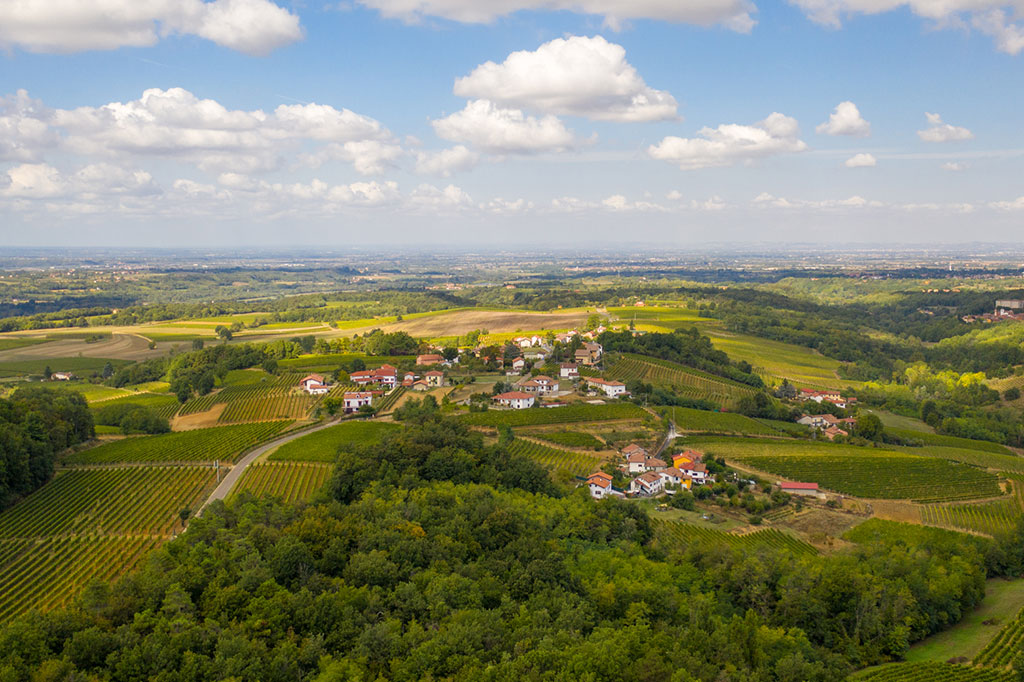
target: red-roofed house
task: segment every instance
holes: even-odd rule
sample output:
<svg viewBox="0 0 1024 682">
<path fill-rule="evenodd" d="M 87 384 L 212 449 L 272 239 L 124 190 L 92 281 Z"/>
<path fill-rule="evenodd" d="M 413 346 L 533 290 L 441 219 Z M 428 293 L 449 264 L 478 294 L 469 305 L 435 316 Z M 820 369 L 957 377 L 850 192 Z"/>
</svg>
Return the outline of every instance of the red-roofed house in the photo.
<svg viewBox="0 0 1024 682">
<path fill-rule="evenodd" d="M 441 387 L 444 383 L 444 373 L 440 371 L 429 371 L 424 374 L 425 379 L 430 387 Z"/>
<path fill-rule="evenodd" d="M 374 392 L 347 392 L 343 394 L 343 412 L 350 413 L 357 411 L 362 405 L 371 405 L 374 397 Z"/>
<path fill-rule="evenodd" d="M 510 391 L 493 396 L 491 400 L 497 400 L 501 405 L 517 409 L 523 409 L 532 407 L 537 399 L 532 394 L 519 391 Z"/>
<path fill-rule="evenodd" d="M 654 496 L 664 491 L 664 481 L 660 474 L 652 472 L 648 472 L 643 474 L 632 480 L 630 487 L 630 493 L 641 496 Z"/>
<path fill-rule="evenodd" d="M 701 452 L 689 449 L 688 449 L 673 456 L 673 466 L 680 468 L 687 464 L 694 464 L 702 461 L 704 456 Z"/>
<path fill-rule="evenodd" d="M 396 368 L 388 364 L 384 364 L 380 368 L 373 370 L 364 370 L 350 373 L 350 379 L 355 383 L 359 385 L 364 385 L 375 383 L 391 388 L 396 386 L 398 382 L 398 372 Z"/>
<path fill-rule="evenodd" d="M 420 366 L 428 366 L 442 363 L 444 361 L 444 357 L 439 354 L 425 354 L 417 356 L 416 364 Z"/>
<path fill-rule="evenodd" d="M 329 392 L 329 388 L 324 382 L 324 376 L 317 374 L 309 374 L 300 381 L 300 387 L 310 395 L 323 395 Z"/>
<path fill-rule="evenodd" d="M 692 478 L 683 473 L 681 470 L 675 467 L 668 467 L 658 472 L 663 479 L 665 485 L 672 485 L 685 488 L 690 489 L 692 485 Z"/>
<path fill-rule="evenodd" d="M 595 377 L 589 377 L 586 382 L 592 387 L 602 391 L 609 397 L 618 397 L 627 393 L 625 383 L 614 380 L 607 380 Z"/>
<path fill-rule="evenodd" d="M 700 462 L 688 464 L 681 464 L 676 466 L 682 473 L 690 477 L 695 483 L 703 485 L 708 482 L 710 477 L 707 472 L 706 465 Z"/>
<path fill-rule="evenodd" d="M 574 363 L 561 363 L 560 366 L 559 377 L 562 379 L 575 379 L 579 377 L 578 365 Z"/>
<path fill-rule="evenodd" d="M 541 395 L 548 395 L 557 392 L 559 388 L 558 382 L 549 377 L 542 375 L 526 379 L 518 382 L 517 386 L 525 392 L 534 393 Z"/>
<path fill-rule="evenodd" d="M 781 482 L 779 486 L 782 491 L 793 494 L 823 498 L 826 496 L 820 491 L 817 483 L 795 482 Z"/>
<path fill-rule="evenodd" d="M 628 445 L 621 450 L 621 454 L 627 458 L 632 455 L 639 453 L 646 457 L 649 455 L 648 451 L 644 448 L 637 444 L 633 443 Z"/>
<path fill-rule="evenodd" d="M 612 486 L 612 476 L 603 472 L 597 472 L 590 475 L 586 480 L 591 496 L 596 499 L 602 499 L 609 496 L 623 496 L 623 493 Z"/>
</svg>

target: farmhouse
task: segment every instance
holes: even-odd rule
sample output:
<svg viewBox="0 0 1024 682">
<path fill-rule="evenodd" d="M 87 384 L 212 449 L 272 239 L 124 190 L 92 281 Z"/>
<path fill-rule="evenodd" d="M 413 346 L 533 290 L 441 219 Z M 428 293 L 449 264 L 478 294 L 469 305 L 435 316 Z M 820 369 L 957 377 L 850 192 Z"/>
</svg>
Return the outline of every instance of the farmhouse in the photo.
<svg viewBox="0 0 1024 682">
<path fill-rule="evenodd" d="M 558 382 L 549 377 L 542 375 L 526 379 L 518 382 L 517 386 L 524 391 L 530 393 L 536 393 L 540 395 L 549 395 L 557 392 L 559 388 Z"/>
<path fill-rule="evenodd" d="M 431 387 L 426 379 L 418 379 L 411 384 L 411 390 L 421 392 L 430 390 Z"/>
<path fill-rule="evenodd" d="M 529 393 L 518 391 L 510 391 L 493 396 L 492 400 L 498 401 L 501 405 L 515 409 L 520 409 L 529 408 L 533 406 L 535 402 L 535 396 Z"/>
<path fill-rule="evenodd" d="M 324 376 L 317 374 L 309 374 L 300 381 L 300 387 L 307 393 L 311 395 L 323 395 L 329 392 L 329 388 L 324 382 Z"/>
<path fill-rule="evenodd" d="M 632 474 L 653 471 L 659 471 L 666 468 L 666 463 L 662 460 L 646 456 L 644 453 L 633 453 L 627 457 L 626 470 Z"/>
<path fill-rule="evenodd" d="M 590 475 L 586 480 L 591 496 L 596 499 L 602 499 L 606 497 L 613 496 L 623 497 L 625 493 L 612 487 L 612 476 L 603 472 L 597 472 Z"/>
<path fill-rule="evenodd" d="M 429 387 L 441 387 L 444 383 L 444 373 L 440 371 L 427 371 L 424 376 Z"/>
<path fill-rule="evenodd" d="M 561 363 L 559 371 L 559 378 L 564 379 L 577 379 L 579 376 L 578 365 L 574 363 Z"/>
<path fill-rule="evenodd" d="M 700 462 L 696 463 L 677 465 L 676 467 L 685 475 L 691 478 L 693 482 L 702 485 L 706 483 L 711 479 L 707 472 L 706 465 Z"/>
<path fill-rule="evenodd" d="M 649 472 L 639 476 L 631 481 L 629 492 L 635 495 L 642 496 L 654 496 L 664 491 L 664 484 L 662 476 L 657 473 Z"/>
<path fill-rule="evenodd" d="M 627 458 L 635 454 L 641 454 L 644 458 L 649 455 L 648 451 L 640 445 L 634 443 L 627 446 L 620 451 L 622 455 Z"/>
<path fill-rule="evenodd" d="M 826 496 L 821 492 L 817 483 L 795 482 L 782 482 L 778 485 L 783 492 L 799 495 L 814 497 L 822 499 Z"/>
<path fill-rule="evenodd" d="M 417 356 L 416 365 L 421 366 L 428 366 L 442 363 L 444 360 L 443 356 L 439 354 L 425 354 Z"/>
<path fill-rule="evenodd" d="M 396 368 L 388 364 L 384 364 L 380 368 L 373 370 L 364 370 L 350 373 L 350 379 L 355 383 L 361 386 L 374 383 L 391 388 L 396 386 L 398 382 L 398 372 Z"/>
<path fill-rule="evenodd" d="M 74 374 L 70 372 L 53 372 L 51 375 L 51 380 L 60 381 L 69 381 L 74 378 Z"/>
<path fill-rule="evenodd" d="M 830 441 L 834 440 L 838 436 L 847 436 L 848 432 L 841 429 L 836 426 L 829 426 L 822 431 L 823 435 Z"/>
<path fill-rule="evenodd" d="M 689 476 L 685 474 L 679 469 L 675 467 L 668 467 L 658 472 L 663 480 L 663 485 L 671 485 L 688 489 L 692 488 L 693 479 Z"/>
<path fill-rule="evenodd" d="M 364 405 L 371 405 L 374 397 L 374 392 L 347 392 L 343 394 L 343 411 L 346 413 L 351 413 L 356 411 Z"/>
<path fill-rule="evenodd" d="M 512 360 L 506 373 L 508 376 L 521 374 L 526 365 L 526 361 L 524 357 L 520 356 Z"/>
<path fill-rule="evenodd" d="M 611 380 L 607 380 L 600 378 L 592 377 L 587 379 L 587 383 L 592 387 L 596 389 L 601 390 L 609 397 L 617 397 L 627 394 L 625 384 L 619 381 Z"/>
<path fill-rule="evenodd" d="M 576 364 L 589 367 L 594 364 L 590 352 L 584 348 L 577 349 L 574 354 L 574 359 Z"/>
<path fill-rule="evenodd" d="M 702 461 L 704 456 L 701 452 L 689 449 L 673 455 L 673 466 L 681 468 L 685 465 L 698 463 Z"/>
<path fill-rule="evenodd" d="M 404 387 L 411 387 L 418 377 L 413 373 L 409 372 L 403 376 L 402 385 Z"/>
</svg>

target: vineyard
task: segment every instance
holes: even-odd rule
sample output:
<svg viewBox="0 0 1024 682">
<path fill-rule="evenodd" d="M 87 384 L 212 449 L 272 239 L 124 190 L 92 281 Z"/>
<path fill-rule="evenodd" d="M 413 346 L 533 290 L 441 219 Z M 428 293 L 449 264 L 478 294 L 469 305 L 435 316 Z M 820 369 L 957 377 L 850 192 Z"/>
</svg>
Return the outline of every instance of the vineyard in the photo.
<svg viewBox="0 0 1024 682">
<path fill-rule="evenodd" d="M 215 460 L 234 462 L 240 453 L 249 447 L 269 438 L 284 428 L 289 423 L 281 421 L 218 427 L 150 436 L 126 438 L 72 454 L 64 460 L 71 464 L 97 464 L 135 462 L 211 462 Z"/>
<path fill-rule="evenodd" d="M 763 435 L 781 435 L 778 431 L 751 418 L 738 414 L 713 412 L 688 408 L 663 408 L 665 416 L 673 420 L 679 430 L 684 431 L 715 433 L 733 433 Z"/>
<path fill-rule="evenodd" d="M 338 449 L 377 444 L 386 433 L 401 429 L 400 425 L 393 422 L 362 421 L 349 421 L 311 433 L 284 444 L 269 455 L 268 460 L 275 461 L 323 462 L 332 464 L 337 460 Z"/>
<path fill-rule="evenodd" d="M 521 455 L 532 459 L 551 471 L 565 471 L 577 476 L 586 476 L 600 468 L 606 462 L 605 458 L 595 455 L 559 450 L 522 439 L 514 439 L 509 446 L 509 453 L 513 455 Z"/>
<path fill-rule="evenodd" d="M 179 415 L 184 416 L 208 411 L 220 404 L 226 404 L 217 421 L 224 423 L 233 423 L 284 419 L 295 420 L 306 418 L 324 397 L 310 395 L 298 389 L 298 382 L 304 376 L 300 373 L 285 373 L 278 377 L 248 370 L 239 370 L 229 374 L 230 383 L 216 392 L 190 399 L 180 407 Z M 335 384 L 328 395 L 340 397 L 343 392 L 353 389 L 353 385 Z"/>
<path fill-rule="evenodd" d="M 933 662 L 921 662 L 917 663 L 902 663 L 885 666 L 857 678 L 865 682 L 1014 682 L 1018 679 L 1015 674 L 1009 671 Z"/>
<path fill-rule="evenodd" d="M 974 664 L 998 667 L 1004 667 L 1009 665 L 1013 657 L 1024 648 L 1024 609 L 1016 615 L 1015 619 L 1002 628 L 999 632 L 979 654 L 974 660 Z"/>
<path fill-rule="evenodd" d="M 886 427 L 887 432 L 905 439 L 920 441 L 924 445 L 929 445 L 976 450 L 1012 456 L 1016 457 L 1012 451 L 1000 444 L 988 441 L 983 441 L 899 428 L 892 428 Z"/>
<path fill-rule="evenodd" d="M 0 540 L 0 625 L 30 609 L 49 610 L 68 605 L 77 595 L 81 587 L 90 580 L 112 580 L 134 567 L 145 554 L 157 544 L 158 538 L 141 536 L 133 537 L 94 537 L 83 536 L 50 538 L 43 540 L 30 539 Z"/>
<path fill-rule="evenodd" d="M 555 432 L 530 434 L 532 437 L 570 448 L 599 450 L 608 447 L 603 442 L 589 433 L 572 431 Z"/>
<path fill-rule="evenodd" d="M 142 393 L 134 393 L 115 398 L 92 403 L 91 406 L 95 411 L 113 405 L 130 404 L 148 408 L 165 419 L 173 419 L 179 408 L 179 403 L 176 397 L 170 394 Z"/>
<path fill-rule="evenodd" d="M 275 496 L 286 502 L 309 499 L 327 483 L 333 470 L 332 465 L 294 462 L 263 462 L 249 466 L 232 491 L 230 498 L 233 499 L 243 492 L 259 496 Z"/>
<path fill-rule="evenodd" d="M 0 514 L 0 538 L 33 538 L 77 534 L 170 534 L 180 523 L 178 512 L 185 508 L 195 508 L 202 497 L 215 483 L 215 473 L 212 467 L 187 466 L 183 467 L 139 467 L 74 469 L 61 474 L 24 500 Z"/>
<path fill-rule="evenodd" d="M 992 535 L 1014 529 L 1021 514 L 1021 509 L 1017 500 L 1000 500 L 995 502 L 973 505 L 946 505 L 934 504 L 924 506 L 921 510 L 922 522 L 928 525 L 969 530 Z"/>
<path fill-rule="evenodd" d="M 974 465 L 978 467 L 1010 472 L 1024 473 L 1024 457 L 982 451 L 971 449 L 935 446 L 930 446 L 923 448 L 902 448 L 901 450 L 909 454 L 919 454 L 947 459 Z"/>
<path fill-rule="evenodd" d="M 872 518 L 845 532 L 842 538 L 855 543 L 870 543 L 880 541 L 891 543 L 895 541 L 911 546 L 952 543 L 973 543 L 983 555 L 991 545 L 991 540 L 977 536 L 971 536 L 951 530 Z"/>
<path fill-rule="evenodd" d="M 972 467 L 945 460 L 888 453 L 865 456 L 833 455 L 765 456 L 738 458 L 748 466 L 795 480 L 819 483 L 823 488 L 864 498 L 891 499 L 907 499 L 922 502 L 964 500 L 1000 496 L 1002 492 L 996 476 Z"/>
<path fill-rule="evenodd" d="M 375 401 L 374 406 L 379 414 L 389 411 L 403 394 L 408 390 L 403 387 L 397 387 L 379 399 Z"/>
<path fill-rule="evenodd" d="M 797 555 L 813 555 L 819 553 L 813 546 L 789 534 L 777 529 L 765 529 L 742 535 L 735 534 L 704 527 L 669 521 L 656 521 L 655 526 L 655 536 L 659 544 L 667 549 L 680 549 L 694 543 L 725 544 L 731 547 L 751 550 L 762 547 L 787 551 Z"/>
<path fill-rule="evenodd" d="M 626 402 L 598 405 L 577 403 L 563 407 L 513 410 L 490 410 L 485 412 L 469 413 L 460 417 L 465 423 L 474 426 L 487 426 L 494 427 L 505 425 L 513 427 L 565 423 L 616 420 L 641 419 L 649 415 L 642 408 L 634 404 Z"/>
<path fill-rule="evenodd" d="M 625 382 L 636 379 L 658 386 L 670 386 L 680 395 L 688 398 L 708 400 L 727 408 L 734 408 L 741 397 L 755 394 L 755 389 L 733 381 L 665 360 L 630 354 L 624 354 L 608 369 L 607 377 Z"/>
</svg>

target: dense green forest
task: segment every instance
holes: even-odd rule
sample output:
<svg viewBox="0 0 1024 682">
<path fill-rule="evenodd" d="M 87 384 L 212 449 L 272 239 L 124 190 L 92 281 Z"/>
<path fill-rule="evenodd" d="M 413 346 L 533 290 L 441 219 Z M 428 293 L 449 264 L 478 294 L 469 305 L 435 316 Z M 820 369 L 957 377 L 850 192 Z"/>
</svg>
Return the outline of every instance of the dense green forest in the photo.
<svg viewBox="0 0 1024 682">
<path fill-rule="evenodd" d="M 796 556 L 784 550 L 746 550 L 696 543 L 683 550 L 666 551 L 653 542 L 652 523 L 639 506 L 613 500 L 594 502 L 581 490 L 563 497 L 536 464 L 509 455 L 502 445 L 488 446 L 461 424 L 443 419 L 429 402 L 406 411 L 405 428 L 385 437 L 382 445 L 355 449 L 341 458 L 329 494 L 308 506 L 288 506 L 244 496 L 230 506 L 217 503 L 181 536 L 153 554 L 143 569 L 113 585 L 93 584 L 75 609 L 27 617 L 0 631 L 0 679 L 13 681 L 54 679 L 145 680 L 482 680 L 805 681 L 841 679 L 854 667 L 900 657 L 910 643 L 958 621 L 983 595 L 985 577 L 1020 572 L 1021 531 L 1002 541 L 961 541 L 949 533 L 884 534 L 829 556 Z"/>
<path fill-rule="evenodd" d="M 17 499 L 46 483 L 53 474 L 56 456 L 63 451 L 94 436 L 93 417 L 82 394 L 39 387 L 17 389 L 9 399 L 0 398 L 0 510 Z"/>
</svg>

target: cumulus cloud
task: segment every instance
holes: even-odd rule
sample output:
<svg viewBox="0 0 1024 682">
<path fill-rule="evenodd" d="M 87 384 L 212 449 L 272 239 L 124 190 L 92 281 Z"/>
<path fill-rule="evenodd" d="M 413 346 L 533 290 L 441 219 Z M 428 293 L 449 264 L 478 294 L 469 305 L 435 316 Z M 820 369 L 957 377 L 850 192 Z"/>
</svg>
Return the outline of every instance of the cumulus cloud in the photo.
<svg viewBox="0 0 1024 682">
<path fill-rule="evenodd" d="M 471 169 L 479 163 L 480 155 L 463 145 L 457 145 L 451 148 L 433 152 L 417 152 L 416 173 L 430 175 L 440 175 L 448 178 L 452 173 Z"/>
<path fill-rule="evenodd" d="M 799 138 L 799 126 L 796 120 L 779 113 L 772 113 L 767 118 L 752 125 L 724 124 L 713 129 L 706 127 L 698 131 L 699 138 L 665 137 L 659 144 L 648 147 L 650 157 L 678 164 L 681 169 L 688 170 L 719 166 L 727 166 L 768 156 L 804 151 L 808 146 Z"/>
<path fill-rule="evenodd" d="M 271 170 L 282 166 L 285 155 L 296 153 L 303 145 L 312 147 L 301 159 L 313 167 L 332 159 L 350 162 L 360 173 L 375 174 L 383 171 L 404 152 L 390 132 L 376 120 L 344 109 L 319 104 L 278 106 L 273 112 L 231 110 L 214 100 L 201 99 L 183 88 L 145 90 L 139 99 L 127 102 L 113 102 L 97 107 L 50 110 L 23 91 L 0 100 L 0 160 L 39 161 L 46 150 L 56 147 L 63 151 L 101 159 L 138 156 L 170 158 L 192 163 L 207 171 L 245 173 Z"/>
<path fill-rule="evenodd" d="M 18 90 L 16 94 L 0 98 L 0 161 L 36 161 L 41 159 L 44 150 L 55 146 L 59 141 L 58 134 L 48 125 L 52 113 L 41 101 L 30 98 L 25 90 Z"/>
<path fill-rule="evenodd" d="M 663 206 L 652 202 L 642 201 L 630 201 L 623 195 L 617 194 L 608 197 L 601 201 L 601 206 L 609 210 L 617 212 L 662 212 L 666 210 Z"/>
<path fill-rule="evenodd" d="M 845 166 L 849 168 L 869 167 L 873 167 L 877 165 L 877 160 L 871 153 L 859 153 L 845 161 Z"/>
<path fill-rule="evenodd" d="M 131 170 L 103 163 L 88 165 L 69 175 L 65 175 L 57 168 L 46 163 L 20 164 L 7 170 L 5 186 L 0 195 L 9 198 L 48 199 L 75 196 L 87 200 L 112 196 L 142 196 L 159 194 L 160 190 L 149 173 L 141 170 Z"/>
<path fill-rule="evenodd" d="M 941 165 L 940 168 L 947 171 L 956 172 L 962 171 L 966 169 L 966 164 L 959 162 L 946 162 Z"/>
<path fill-rule="evenodd" d="M 626 59 L 625 49 L 598 36 L 593 37 L 573 36 L 544 43 L 537 50 L 513 52 L 500 64 L 486 62 L 455 82 L 454 91 L 458 96 L 489 100 L 502 106 L 538 111 L 551 114 L 581 116 L 597 120 L 632 122 L 677 119 L 677 103 L 670 93 L 650 88 Z"/>
<path fill-rule="evenodd" d="M 570 11 L 604 16 L 607 26 L 618 28 L 622 22 L 634 19 L 649 19 L 706 26 L 721 25 L 738 32 L 749 33 L 756 23 L 752 16 L 756 9 L 748 0 L 615 0 L 506 0 L 500 3 L 489 0 L 358 0 L 359 4 L 378 10 L 385 16 L 411 22 L 421 21 L 426 17 L 437 17 L 464 23 L 489 23 L 500 17 L 524 10 L 541 11 Z"/>
<path fill-rule="evenodd" d="M 452 209 L 467 208 L 473 206 L 473 202 L 471 198 L 465 191 L 458 187 L 450 184 L 444 188 L 440 188 L 427 184 L 421 184 L 410 194 L 409 201 L 412 206 L 420 208 L 441 209 Z"/>
<path fill-rule="evenodd" d="M 121 47 L 153 46 L 162 37 L 172 34 L 195 35 L 225 47 L 252 55 L 262 55 L 303 38 L 299 17 L 268 0 L 90 0 L 16 0 L 0 4 L 0 45 L 8 48 L 17 46 L 30 51 L 48 53 L 70 53 L 88 50 L 109 50 Z"/>
<path fill-rule="evenodd" d="M 486 152 L 496 154 L 523 153 L 536 153 L 550 151 L 563 151 L 578 145 L 575 135 L 555 116 L 549 115 L 538 117 L 528 116 L 520 110 L 502 108 L 486 100 L 474 100 L 467 103 L 464 109 L 445 118 L 432 121 L 432 126 L 439 137 L 453 142 L 466 143 Z"/>
<path fill-rule="evenodd" d="M 1009 8 L 1019 14 L 1023 8 L 1019 0 L 789 0 L 793 4 L 799 6 L 809 18 L 818 23 L 835 28 L 840 28 L 844 16 L 859 14 L 875 14 L 905 8 L 919 16 L 934 22 L 936 26 L 944 28 L 972 26 L 981 32 L 994 38 L 998 49 L 1011 54 L 1018 54 L 1024 47 L 1024 28 L 1008 21 L 1005 9 Z"/>
<path fill-rule="evenodd" d="M 974 135 L 968 128 L 954 126 L 943 122 L 939 114 L 935 113 L 926 113 L 925 115 L 930 126 L 925 129 L 917 132 L 918 137 L 924 141 L 937 143 L 973 139 Z"/>
<path fill-rule="evenodd" d="M 1013 200 L 1007 201 L 993 202 L 989 205 L 997 210 L 1008 211 L 1024 210 L 1024 195 Z"/>
<path fill-rule="evenodd" d="M 863 119 L 856 105 L 850 101 L 844 101 L 837 105 L 827 121 L 817 126 L 815 131 L 819 134 L 824 134 L 834 136 L 850 136 L 865 137 L 871 135 L 870 123 Z"/>
<path fill-rule="evenodd" d="M 769 193 L 761 193 L 752 201 L 755 206 L 786 209 L 807 209 L 824 210 L 847 209 L 880 208 L 884 206 L 882 202 L 866 199 L 860 196 L 856 195 L 843 199 L 811 200 L 796 200 L 775 196 Z"/>
</svg>

